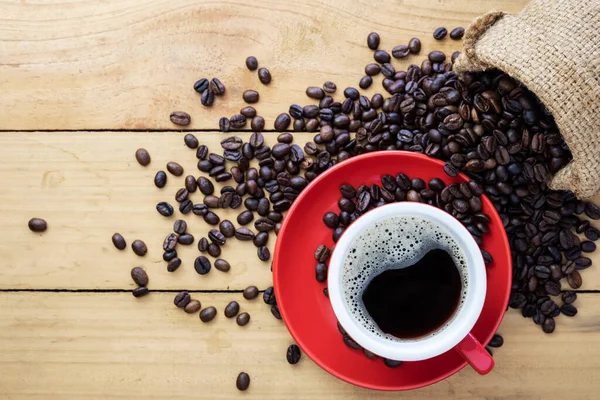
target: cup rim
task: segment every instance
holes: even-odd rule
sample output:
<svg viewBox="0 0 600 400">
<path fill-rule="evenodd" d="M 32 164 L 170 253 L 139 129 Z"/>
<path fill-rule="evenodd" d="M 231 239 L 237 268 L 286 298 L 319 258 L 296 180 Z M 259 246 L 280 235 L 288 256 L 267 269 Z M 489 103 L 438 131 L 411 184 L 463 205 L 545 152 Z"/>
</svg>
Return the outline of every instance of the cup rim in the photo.
<svg viewBox="0 0 600 400">
<path fill-rule="evenodd" d="M 487 287 L 486 268 L 479 248 L 469 231 L 455 218 L 444 211 L 430 205 L 414 202 L 399 202 L 385 205 L 372 210 L 363 215 L 348 227 L 337 242 L 329 263 L 328 282 L 329 298 L 336 317 L 351 338 L 364 348 L 380 356 L 394 360 L 409 361 L 418 361 L 435 357 L 455 347 L 471 330 L 480 316 L 485 300 Z M 372 335 L 366 328 L 356 322 L 346 306 L 341 289 L 341 274 L 347 252 L 358 235 L 378 221 L 397 216 L 416 216 L 434 222 L 449 232 L 461 247 L 467 260 L 468 282 L 467 294 L 463 306 L 459 308 L 452 322 L 440 333 L 423 339 L 394 342 Z"/>
</svg>

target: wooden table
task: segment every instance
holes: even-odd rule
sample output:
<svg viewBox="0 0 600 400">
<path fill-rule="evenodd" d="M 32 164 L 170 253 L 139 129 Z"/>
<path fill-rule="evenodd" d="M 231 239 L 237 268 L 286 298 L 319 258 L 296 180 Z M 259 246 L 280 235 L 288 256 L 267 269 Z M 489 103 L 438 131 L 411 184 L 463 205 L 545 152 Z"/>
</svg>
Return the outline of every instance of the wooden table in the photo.
<svg viewBox="0 0 600 400">
<path fill-rule="evenodd" d="M 194 154 L 183 146 L 183 133 L 170 123 L 168 116 L 175 109 L 192 113 L 191 127 L 202 142 L 214 148 L 222 136 L 214 131 L 219 117 L 236 113 L 242 107 L 241 91 L 252 88 L 260 90 L 261 100 L 257 108 L 271 126 L 275 116 L 292 103 L 308 104 L 303 89 L 332 79 L 341 88 L 356 85 L 371 54 L 365 45 L 367 33 L 376 29 L 382 36 L 382 47 L 389 49 L 416 36 L 423 38 L 423 54 L 437 47 L 450 53 L 461 45 L 449 40 L 434 43 L 430 33 L 438 26 L 466 26 L 473 17 L 496 7 L 518 13 L 526 0 L 488 1 L 403 0 L 395 1 L 330 0 L 294 2 L 281 0 L 245 1 L 235 0 L 203 1 L 191 0 L 115 1 L 3 0 L 0 4 L 0 255 L 0 399 L 228 398 L 241 396 L 233 385 L 238 372 L 245 369 L 253 379 L 245 398 L 351 399 L 378 398 L 592 398 L 600 389 L 600 276 L 594 268 L 585 272 L 577 306 L 581 312 L 574 318 L 560 317 L 556 333 L 550 336 L 512 310 L 508 312 L 500 329 L 507 344 L 495 352 L 497 367 L 489 376 L 480 377 L 468 369 L 437 385 L 401 395 L 363 390 L 334 379 L 305 356 L 296 367 L 285 363 L 285 350 L 292 341 L 283 324 L 273 318 L 261 300 L 243 301 L 240 291 L 251 283 L 264 290 L 272 282 L 268 265 L 256 261 L 252 243 L 226 245 L 224 256 L 232 263 L 232 271 L 199 277 L 190 265 L 196 253 L 195 246 L 179 251 L 185 264 L 174 274 L 167 273 L 158 249 L 173 220 L 157 217 L 153 205 L 171 195 L 184 179 L 169 177 L 168 191 L 160 191 L 151 184 L 155 171 L 171 160 L 181 160 L 187 172 L 196 171 Z M 208 325 L 172 306 L 174 294 L 185 287 L 206 306 L 213 305 L 220 309 L 218 320 Z M 203 108 L 190 85 L 201 76 L 219 76 L 227 86 L 227 94 L 210 109 Z M 130 242 L 139 237 L 149 244 L 150 252 L 144 259 L 114 249 L 109 238 L 117 230 Z M 129 270 L 140 263 L 149 271 L 151 295 L 134 300 Z M 243 64 L 247 55 L 255 55 L 273 73 L 273 84 L 264 88 Z M 244 329 L 221 315 L 224 305 L 235 298 L 253 318 Z M 50 228 L 42 235 L 29 232 L 26 221 L 35 215 L 47 219 Z M 137 147 L 148 148 L 153 164 L 143 169 L 132 157 Z M 205 234 L 208 226 L 192 216 L 189 230 L 198 237 Z M 269 132 L 268 140 L 273 143 L 276 133 Z M 300 142 L 313 136 L 299 134 Z"/>
</svg>

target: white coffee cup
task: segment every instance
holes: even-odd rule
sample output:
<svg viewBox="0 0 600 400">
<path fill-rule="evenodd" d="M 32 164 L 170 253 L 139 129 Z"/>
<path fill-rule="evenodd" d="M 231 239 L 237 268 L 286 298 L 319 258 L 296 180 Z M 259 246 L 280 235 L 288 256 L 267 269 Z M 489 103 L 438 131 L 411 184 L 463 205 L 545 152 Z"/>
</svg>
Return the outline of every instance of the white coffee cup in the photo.
<svg viewBox="0 0 600 400">
<path fill-rule="evenodd" d="M 479 248 L 469 232 L 458 220 L 442 210 L 425 204 L 413 202 L 401 202 L 382 206 L 366 213 L 349 226 L 337 242 L 329 263 L 328 282 L 329 297 L 336 317 L 349 336 L 362 347 L 384 358 L 403 361 L 417 361 L 432 358 L 455 348 L 480 374 L 488 373 L 493 367 L 494 361 L 481 344 L 469 333 L 480 316 L 486 296 L 486 268 Z M 361 234 L 378 223 L 399 217 L 423 219 L 445 231 L 461 249 L 465 261 L 464 290 L 461 304 L 457 308 L 452 318 L 438 330 L 421 338 L 412 339 L 392 340 L 381 335 L 375 334 L 364 326 L 350 309 L 342 285 L 342 278 L 349 251 L 356 246 L 357 240 L 368 241 L 369 238 L 361 238 Z"/>
</svg>

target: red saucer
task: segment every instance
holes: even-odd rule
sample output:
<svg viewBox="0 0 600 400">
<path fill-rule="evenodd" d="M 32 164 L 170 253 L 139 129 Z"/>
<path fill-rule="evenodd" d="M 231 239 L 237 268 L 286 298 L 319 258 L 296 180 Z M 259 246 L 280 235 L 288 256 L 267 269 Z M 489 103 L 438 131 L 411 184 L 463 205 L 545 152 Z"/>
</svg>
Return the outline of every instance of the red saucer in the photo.
<svg viewBox="0 0 600 400">
<path fill-rule="evenodd" d="M 322 292 L 327 283 L 316 282 L 314 251 L 319 244 L 332 245 L 331 230 L 324 225 L 322 218 L 327 211 L 339 212 L 337 202 L 340 196 L 339 187 L 345 183 L 358 187 L 362 184 L 379 183 L 384 174 L 396 175 L 402 171 L 411 177 L 419 177 L 427 181 L 434 177 L 440 177 L 447 184 L 469 180 L 464 174 L 452 179 L 444 173 L 442 162 L 420 154 L 398 151 L 381 151 L 354 157 L 339 164 L 320 175 L 301 193 L 288 212 L 277 240 L 273 264 L 274 286 L 279 309 L 290 333 L 307 356 L 324 369 L 335 376 L 350 383 L 370 389 L 397 391 L 414 389 L 432 384 L 449 377 L 467 365 L 454 349 L 432 359 L 415 362 L 407 362 L 397 368 L 387 368 L 380 359 L 370 360 L 363 355 L 361 351 L 352 350 L 345 345 L 337 328 L 337 321 L 329 300 Z M 484 236 L 484 247 L 492 256 L 494 261 L 487 269 L 487 296 L 481 316 L 471 332 L 481 343 L 487 343 L 496 331 L 504 314 L 510 293 L 511 275 L 511 259 L 509 245 L 500 219 L 489 199 L 482 197 L 483 211 L 491 217 L 490 233 Z"/>
</svg>

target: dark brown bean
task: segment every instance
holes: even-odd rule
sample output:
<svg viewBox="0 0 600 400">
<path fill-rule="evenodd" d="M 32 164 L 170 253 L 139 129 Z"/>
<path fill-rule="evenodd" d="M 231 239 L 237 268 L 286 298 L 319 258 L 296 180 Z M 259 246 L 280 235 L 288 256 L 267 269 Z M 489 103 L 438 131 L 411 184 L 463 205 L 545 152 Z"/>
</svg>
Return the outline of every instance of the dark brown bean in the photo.
<svg viewBox="0 0 600 400">
<path fill-rule="evenodd" d="M 148 250 L 146 245 L 143 241 L 139 240 L 135 240 L 132 244 L 132 249 L 135 254 L 139 256 L 145 256 Z"/>
<path fill-rule="evenodd" d="M 272 77 L 270 72 L 268 69 L 264 68 L 260 68 L 258 71 L 258 75 L 259 79 L 262 84 L 267 85 L 272 81 Z"/>
<path fill-rule="evenodd" d="M 253 71 L 257 69 L 258 67 L 258 60 L 253 56 L 249 56 L 248 58 L 247 56 L 245 63 L 248 70 Z"/>
<path fill-rule="evenodd" d="M 380 42 L 380 38 L 379 34 L 375 32 L 372 32 L 368 35 L 367 40 L 367 44 L 370 50 L 377 50 L 379 46 Z"/>
<path fill-rule="evenodd" d="M 202 309 L 199 315 L 201 321 L 205 323 L 212 321 L 216 316 L 217 312 L 216 308 L 212 306 Z"/>
<path fill-rule="evenodd" d="M 454 40 L 460 40 L 464 36 L 465 30 L 465 29 L 461 27 L 456 27 L 458 28 L 454 28 L 450 33 L 450 38 Z"/>
<path fill-rule="evenodd" d="M 236 323 L 240 326 L 244 326 L 248 324 L 250 320 L 250 315 L 246 312 L 242 312 L 244 313 L 240 313 L 236 318 Z"/>
<path fill-rule="evenodd" d="M 116 248 L 120 250 L 124 250 L 126 247 L 126 242 L 124 238 L 121 234 L 117 233 L 114 233 L 111 239 L 113 244 Z M 31 229 L 35 232 L 37 230 Z M 139 285 L 142 286 L 146 286 L 144 285 Z"/>
<path fill-rule="evenodd" d="M 436 29 L 435 30 L 433 34 L 434 39 L 438 40 L 442 40 L 447 34 L 447 31 L 445 27 L 440 27 Z"/>
<path fill-rule="evenodd" d="M 177 125 L 184 126 L 186 126 L 190 124 L 191 118 L 189 114 L 185 112 L 179 111 L 175 111 L 170 114 L 170 118 L 171 122 Z"/>
<path fill-rule="evenodd" d="M 135 151 L 135 157 L 137 161 L 140 165 L 145 166 L 149 165 L 151 161 L 151 157 L 146 149 L 141 148 Z"/>
<path fill-rule="evenodd" d="M 243 292 L 243 297 L 248 300 L 254 299 L 258 296 L 259 292 L 258 288 L 255 286 L 248 286 Z"/>
</svg>

